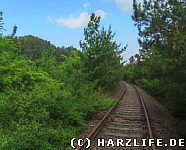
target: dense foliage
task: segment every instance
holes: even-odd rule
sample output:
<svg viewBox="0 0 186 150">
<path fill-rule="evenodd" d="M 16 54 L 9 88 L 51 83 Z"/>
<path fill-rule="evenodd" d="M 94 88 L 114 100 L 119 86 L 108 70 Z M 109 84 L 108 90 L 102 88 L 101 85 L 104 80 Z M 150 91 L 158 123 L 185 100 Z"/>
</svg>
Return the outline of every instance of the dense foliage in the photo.
<svg viewBox="0 0 186 150">
<path fill-rule="evenodd" d="M 101 18 L 97 16 L 94 14 L 92 14 L 89 21 L 88 25 L 84 30 L 84 37 L 85 35 L 84 41 L 81 41 L 80 44 L 81 47 L 83 52 L 83 58 L 85 66 L 85 71 L 88 75 L 90 81 L 94 81 L 95 85 L 95 87 L 100 87 L 105 89 L 106 90 L 111 90 L 115 89 L 122 77 L 123 76 L 122 65 L 120 62 L 122 61 L 122 58 L 120 54 L 126 49 L 124 48 L 120 49 L 120 45 L 116 43 L 113 39 L 115 34 L 112 33 L 111 27 L 109 27 L 108 31 L 103 28 L 101 30 L 99 29 L 100 25 L 99 26 L 100 20 Z"/>
<path fill-rule="evenodd" d="M 124 78 L 137 83 L 156 97 L 167 107 L 171 110 L 174 115 L 184 122 L 180 123 L 184 128 L 186 117 L 186 52 L 186 1 L 182 0 L 144 0 L 142 4 L 139 4 L 134 0 L 134 14 L 132 17 L 139 31 L 139 38 L 138 40 L 141 47 L 140 52 L 134 56 L 130 57 L 130 62 L 125 68 L 125 76 Z"/>
<path fill-rule="evenodd" d="M 30 35 L 29 35 L 27 36 L 14 37 L 14 41 L 18 43 L 20 43 L 20 47 L 22 54 L 23 54 L 28 57 L 32 59 L 33 60 L 37 60 L 35 59 L 41 58 L 41 57 L 45 52 L 52 51 L 52 54 L 58 62 L 61 61 L 63 61 L 63 55 L 68 56 L 70 56 L 72 51 L 76 50 L 76 51 L 78 50 L 72 47 L 66 47 L 68 48 L 62 47 L 57 47 L 54 45 L 49 42 L 51 41 L 47 41 L 37 37 Z M 16 34 L 15 33 L 17 27 L 15 26 L 14 25 L 12 36 Z"/>
<path fill-rule="evenodd" d="M 55 55 L 54 47 L 40 39 L 37 39 L 31 36 L 25 37 L 19 37 L 16 39 L 15 34 L 11 36 L 0 36 L 0 150 L 7 150 L 11 149 L 22 150 L 59 150 L 66 149 L 72 137 L 76 136 L 85 126 L 86 120 L 92 117 L 96 113 L 109 107 L 113 104 L 114 100 L 108 97 L 95 88 L 95 82 L 89 80 L 89 75 L 85 70 L 84 54 L 76 50 L 72 50 L 69 55 L 62 55 L 63 61 L 57 61 Z M 27 57 L 31 54 L 25 56 L 24 54 L 32 52 L 31 57 Z M 35 53 L 40 55 L 40 57 L 35 57 Z M 0 14 L 0 23 L 2 23 L 2 19 Z M 40 45 L 43 41 L 43 46 Z"/>
</svg>

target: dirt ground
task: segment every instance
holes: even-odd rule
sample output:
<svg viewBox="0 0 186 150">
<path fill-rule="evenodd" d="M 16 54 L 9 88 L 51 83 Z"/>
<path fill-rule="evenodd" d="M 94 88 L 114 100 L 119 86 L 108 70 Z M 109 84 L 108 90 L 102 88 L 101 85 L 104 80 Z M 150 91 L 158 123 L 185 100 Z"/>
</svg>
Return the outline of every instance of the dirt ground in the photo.
<svg viewBox="0 0 186 150">
<path fill-rule="evenodd" d="M 169 139 L 178 139 L 180 138 L 178 134 L 178 121 L 173 117 L 169 111 L 165 108 L 155 99 L 149 95 L 148 94 L 148 93 L 143 90 L 139 88 L 138 88 L 141 93 L 144 100 L 145 105 L 149 115 L 149 117 L 153 132 L 155 138 L 160 138 L 166 141 L 166 143 L 169 142 Z M 174 148 L 163 147 L 157 149 L 164 150 L 171 150 L 175 149 L 176 150 L 180 149 L 181 150 L 185 150 L 186 148 L 184 147 L 178 147 Z"/>
</svg>

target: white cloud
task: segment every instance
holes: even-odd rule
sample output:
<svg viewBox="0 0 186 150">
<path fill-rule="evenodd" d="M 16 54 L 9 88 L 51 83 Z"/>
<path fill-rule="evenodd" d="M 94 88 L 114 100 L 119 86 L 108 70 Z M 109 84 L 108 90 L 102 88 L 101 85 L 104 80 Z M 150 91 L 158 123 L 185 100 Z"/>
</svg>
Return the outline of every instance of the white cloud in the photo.
<svg viewBox="0 0 186 150">
<path fill-rule="evenodd" d="M 90 5 L 90 3 L 84 3 L 83 6 L 85 8 L 89 7 Z"/>
<path fill-rule="evenodd" d="M 133 0 L 114 0 L 114 1 L 119 9 L 124 12 L 131 12 L 133 8 Z M 137 2 L 141 2 L 144 0 L 137 0 Z"/>
<path fill-rule="evenodd" d="M 72 14 L 71 16 L 67 18 L 62 18 L 64 17 L 57 19 L 52 19 L 52 17 L 48 16 L 48 18 L 50 21 L 53 20 L 59 24 L 67 27 L 71 29 L 74 29 L 86 26 L 88 24 L 90 16 L 90 14 L 86 12 L 81 12 L 78 16 L 74 17 Z M 94 13 L 98 16 L 102 16 L 100 17 L 103 18 L 106 16 L 106 12 L 105 12 L 102 10 L 98 10 Z"/>
<path fill-rule="evenodd" d="M 69 28 L 78 28 L 84 26 L 88 23 L 89 19 L 89 14 L 87 12 L 84 12 L 80 13 L 78 17 L 74 18 L 76 17 L 69 16 L 71 17 L 65 19 L 65 18 L 56 19 L 56 22 L 61 25 L 63 25 Z"/>
<path fill-rule="evenodd" d="M 49 21 L 53 21 L 53 19 L 50 15 L 47 17 Z"/>
<path fill-rule="evenodd" d="M 96 16 L 101 16 L 99 17 L 104 18 L 106 16 L 106 12 L 105 12 L 102 10 L 98 10 L 95 12 Z"/>
</svg>

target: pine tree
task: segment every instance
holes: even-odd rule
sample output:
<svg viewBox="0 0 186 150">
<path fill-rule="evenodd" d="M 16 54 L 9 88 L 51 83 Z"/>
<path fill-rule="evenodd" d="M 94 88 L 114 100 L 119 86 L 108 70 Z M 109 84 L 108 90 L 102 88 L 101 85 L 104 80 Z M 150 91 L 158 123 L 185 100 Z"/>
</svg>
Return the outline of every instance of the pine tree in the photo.
<svg viewBox="0 0 186 150">
<path fill-rule="evenodd" d="M 3 34 L 3 23 L 4 25 L 3 20 L 3 16 L 2 18 L 3 12 L 0 11 L 0 38 Z"/>
<path fill-rule="evenodd" d="M 124 48 L 120 50 L 120 44 L 117 44 L 113 39 L 115 35 L 115 34 L 112 33 L 111 27 L 109 27 L 108 31 L 103 28 L 100 31 L 100 22 L 101 18 L 100 17 L 95 15 L 96 14 L 92 14 L 89 21 L 88 25 L 84 30 L 84 37 L 85 35 L 84 41 L 80 41 L 80 46 L 84 55 L 84 59 L 86 70 L 88 74 L 90 80 L 95 82 L 96 87 L 102 87 L 102 88 L 111 90 L 112 89 L 116 86 L 121 78 L 122 70 L 122 66 L 119 62 L 123 59 L 122 58 L 120 54 L 124 51 Z"/>
<path fill-rule="evenodd" d="M 142 59 L 149 57 L 154 49 L 158 52 L 173 65 L 174 64 L 176 69 L 183 68 L 186 63 L 186 7 L 186 0 L 149 0 L 151 1 L 143 0 L 142 4 L 138 3 L 134 0 L 133 6 L 134 8 L 134 13 L 132 17 L 135 22 L 135 24 L 138 28 L 139 32 L 139 43 L 141 47 L 140 53 Z"/>
<path fill-rule="evenodd" d="M 15 25 L 14 25 L 11 36 L 14 37 L 16 34 L 17 30 L 17 26 Z"/>
</svg>

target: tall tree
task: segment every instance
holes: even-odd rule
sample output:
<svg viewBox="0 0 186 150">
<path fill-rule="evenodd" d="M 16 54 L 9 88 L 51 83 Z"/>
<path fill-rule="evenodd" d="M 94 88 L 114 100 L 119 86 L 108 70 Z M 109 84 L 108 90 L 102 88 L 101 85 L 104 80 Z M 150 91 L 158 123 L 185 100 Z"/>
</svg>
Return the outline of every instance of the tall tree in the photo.
<svg viewBox="0 0 186 150">
<path fill-rule="evenodd" d="M 136 0 L 133 0 L 134 13 L 132 17 L 139 31 L 139 38 L 138 40 L 141 47 L 139 56 L 138 61 L 135 66 L 138 71 L 140 75 L 139 82 L 141 86 L 150 92 L 159 99 L 164 100 L 163 103 L 172 111 L 175 116 L 178 116 L 184 120 L 186 120 L 186 109 L 185 111 L 186 103 L 186 50 L 186 0 L 143 0 L 143 3 L 137 3 Z M 142 64 L 139 67 L 139 61 Z M 185 136 L 186 136 L 186 131 L 184 132 Z M 131 71 L 131 69 L 128 70 Z"/>
<path fill-rule="evenodd" d="M 186 0 L 143 0 L 142 4 L 136 2 L 136 0 L 133 0 L 134 14 L 132 17 L 139 31 L 139 43 L 141 47 L 140 53 L 141 55 L 141 59 L 144 59 L 150 55 L 154 49 L 160 53 L 163 57 L 169 61 L 169 63 L 175 66 L 175 69 L 180 69 L 186 66 L 186 29 Z"/>
<path fill-rule="evenodd" d="M 0 10 L 0 38 L 3 34 L 3 23 L 4 25 L 3 20 L 2 14 L 3 16 L 3 14 Z"/>
<path fill-rule="evenodd" d="M 14 25 L 11 36 L 14 37 L 16 34 L 17 30 L 17 26 L 15 25 Z"/>
<path fill-rule="evenodd" d="M 80 41 L 80 46 L 84 55 L 84 59 L 86 70 L 91 81 L 95 81 L 95 86 L 100 87 L 111 90 L 112 89 L 116 86 L 121 78 L 122 70 L 122 66 L 120 62 L 122 60 L 121 53 L 126 49 L 124 48 L 120 49 L 120 44 L 117 44 L 113 39 L 115 35 L 115 34 L 112 33 L 111 27 L 109 27 L 108 31 L 103 28 L 100 31 L 100 23 L 101 17 L 97 16 L 94 14 L 92 14 L 89 21 L 88 25 L 84 30 L 84 37 L 85 35 L 84 41 Z"/>
</svg>

